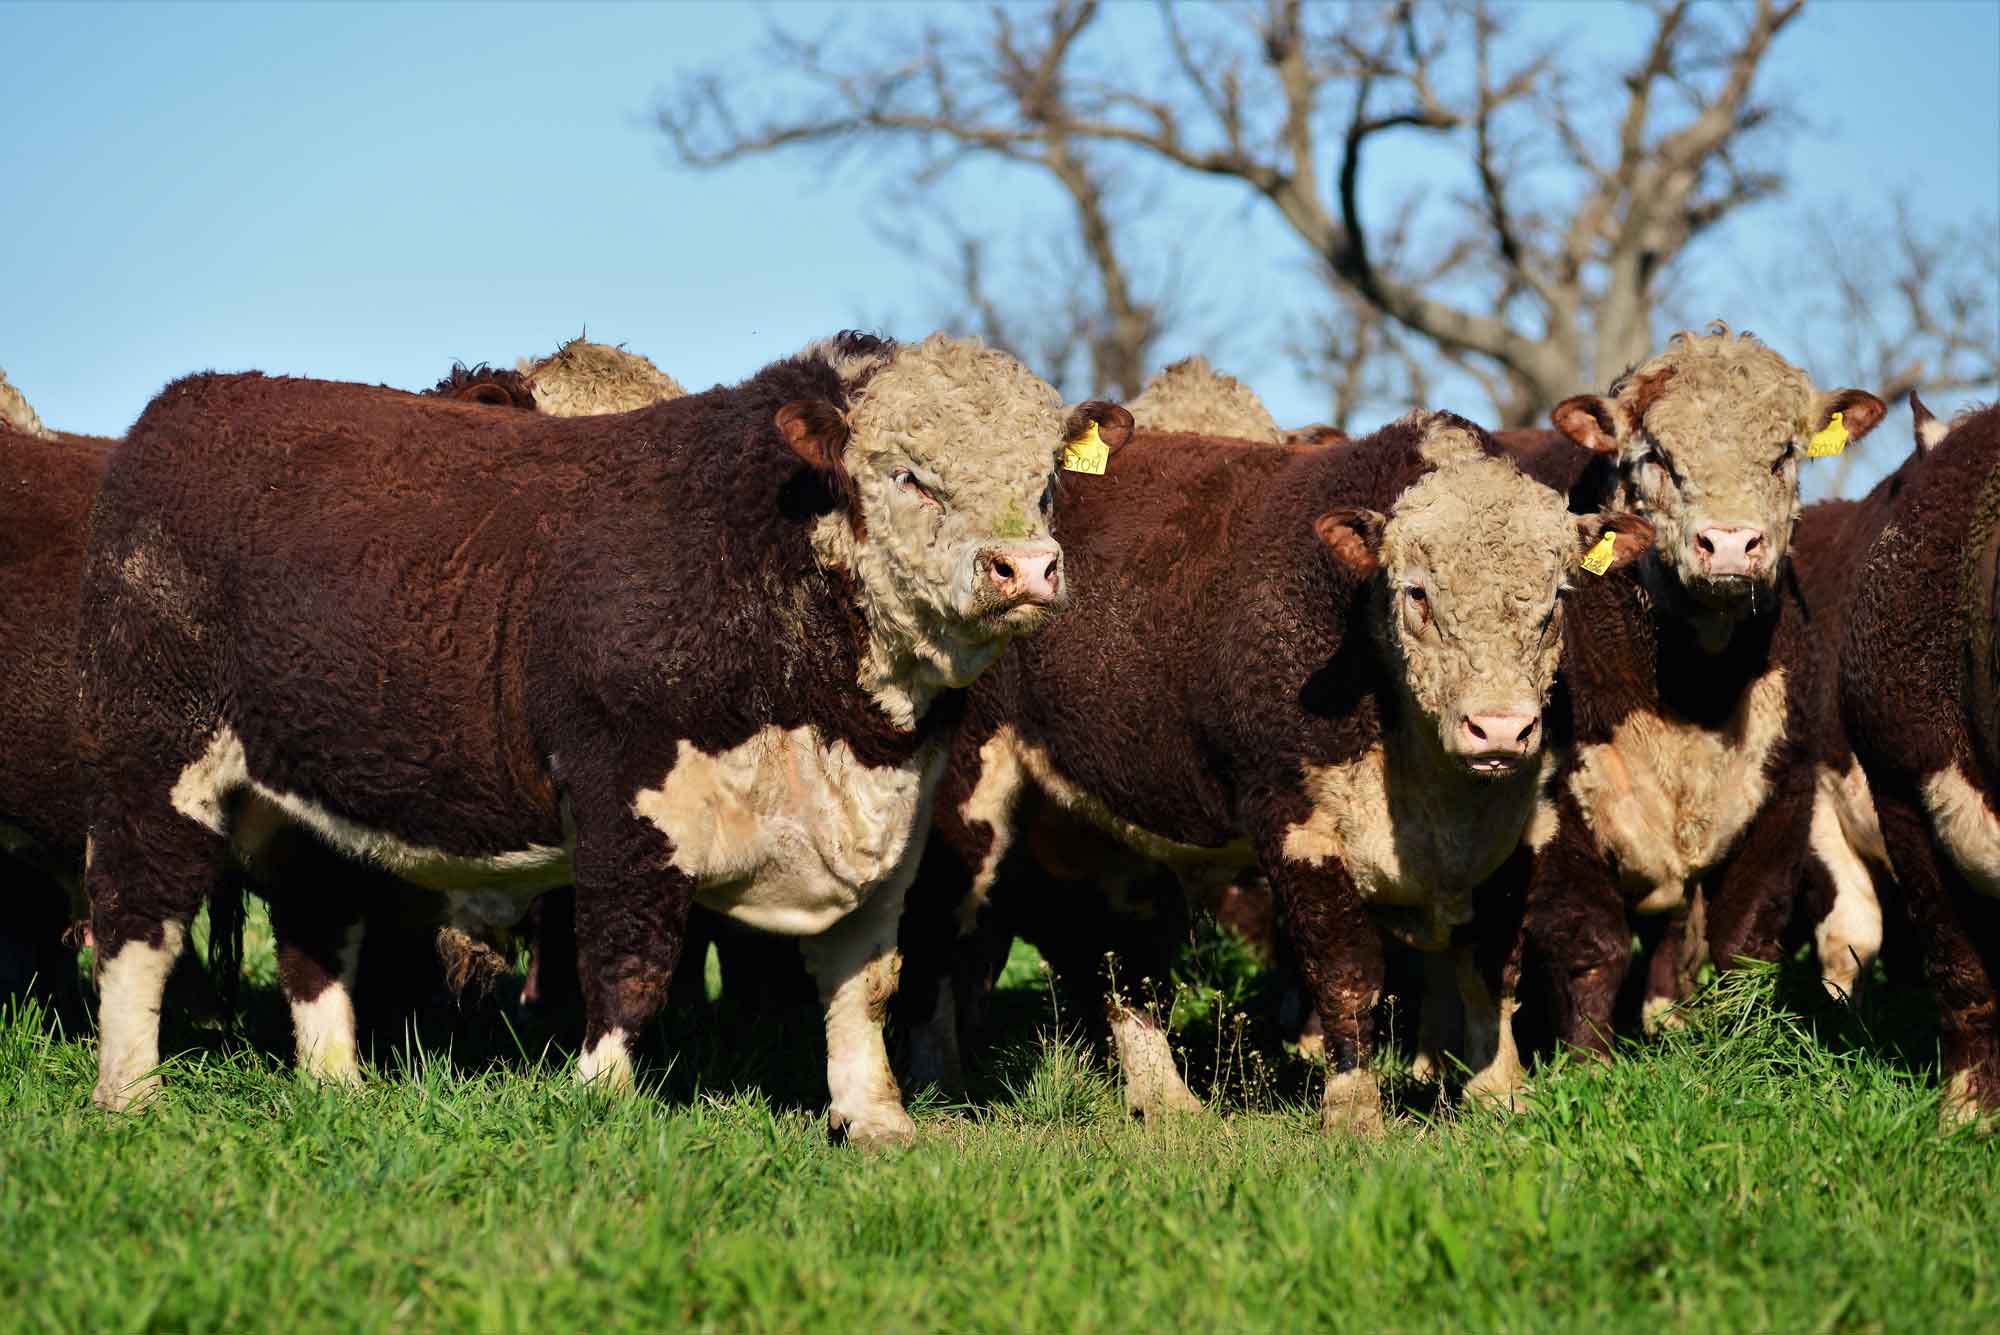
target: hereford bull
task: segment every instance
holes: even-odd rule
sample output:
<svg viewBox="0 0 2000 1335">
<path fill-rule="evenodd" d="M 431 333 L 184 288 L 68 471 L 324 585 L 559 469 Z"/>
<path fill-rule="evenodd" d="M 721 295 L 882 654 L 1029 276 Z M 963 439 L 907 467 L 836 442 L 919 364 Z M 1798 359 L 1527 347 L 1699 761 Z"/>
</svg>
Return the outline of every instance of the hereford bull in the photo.
<svg viewBox="0 0 2000 1335">
<path fill-rule="evenodd" d="M 574 884 L 586 1026 L 580 1078 L 630 1084 L 633 1040 L 663 998 L 693 900 L 801 941 L 825 1008 L 832 1128 L 859 1142 L 905 1139 L 913 1130 L 883 1056 L 880 1015 L 896 984 L 895 929 L 961 688 L 1065 600 L 1062 554 L 1047 527 L 1056 449 L 1091 426 L 1112 440 L 1130 430 L 1123 408 L 1090 403 L 1065 417 L 1055 390 L 997 351 L 940 335 L 912 345 L 844 333 L 743 381 L 630 414 L 561 420 L 311 381 L 204 375 L 175 382 L 146 411 L 110 467 L 94 516 L 79 653 L 91 794 L 89 889 L 103 994 L 98 1102 L 120 1108 L 156 1088 L 158 990 L 201 892 L 231 844 L 254 861 L 259 844 L 292 827 L 447 898 L 454 923 L 471 930 L 515 922 L 535 893 Z M 304 1067 L 330 1079 L 358 1079 L 349 994 L 359 931 L 354 907 L 332 882 L 290 919 L 282 978 Z"/>
<path fill-rule="evenodd" d="M 1563 637 L 1559 597 L 1580 552 L 1608 535 L 1618 564 L 1631 561 L 1647 540 L 1637 519 L 1569 516 L 1561 495 L 1521 475 L 1483 430 L 1447 413 L 1417 413 L 1341 448 L 1298 451 L 1190 436 L 1141 436 L 1100 476 L 1068 475 L 1058 506 L 1076 602 L 1061 624 L 1013 648 L 975 688 L 935 807 L 937 828 L 907 924 L 911 1012 L 935 1015 L 933 1043 L 949 1042 L 948 974 L 957 931 L 973 929 L 982 910 L 1055 927 L 1086 921 L 1072 967 L 1100 977 L 1091 954 L 1120 946 L 1119 913 L 1080 891 L 1041 898 L 1023 863 L 1110 876 L 1113 897 L 1140 883 L 1129 868 L 1169 867 L 1194 886 L 1260 868 L 1273 888 L 1324 1029 L 1332 1068 L 1321 1115 L 1328 1131 L 1379 1131 L 1373 1011 L 1383 985 L 1383 933 L 1437 951 L 1475 914 L 1474 891 L 1514 856 L 1545 803 L 1541 718 Z M 1099 984 L 1133 1111 L 1196 1108 L 1156 1024 Z M 1479 980 L 1489 1043 L 1473 1092 L 1508 1097 L 1520 1083 L 1502 996 L 1512 964 L 1497 958 Z M 1109 837 L 1129 865 L 1114 866 L 1078 835 Z M 1118 970 L 1128 988 L 1148 969 L 1128 956 Z"/>
<path fill-rule="evenodd" d="M 1896 886 L 1940 1009 L 1946 1084 L 1940 1118 L 1946 1126 L 2000 1112 L 2000 798 L 2000 632 L 2000 407 L 1959 418 L 1902 490 L 1860 564 L 1841 658 L 1840 711 L 1867 779 Z"/>
<path fill-rule="evenodd" d="M 541 412 L 554 416 L 583 416 L 624 412 L 685 396 L 687 391 L 646 357 L 622 347 L 593 343 L 582 337 L 568 341 L 543 358 L 520 358 L 516 369 L 532 383 L 536 404 Z"/>
<path fill-rule="evenodd" d="M 1685 916 L 1697 887 L 1704 893 L 1708 953 L 1722 968 L 1745 956 L 1773 958 L 1802 873 L 1814 805 L 1819 681 L 1828 667 L 1787 557 L 1798 510 L 1798 466 L 1813 442 L 1860 437 L 1877 425 L 1884 405 L 1861 390 L 1816 391 L 1808 376 L 1755 339 L 1716 324 L 1707 334 L 1678 333 L 1662 353 L 1621 376 L 1607 396 L 1578 396 L 1554 409 L 1555 427 L 1593 457 L 1581 468 L 1521 455 L 1540 476 L 1567 478 L 1574 509 L 1634 510 L 1652 522 L 1658 538 L 1649 556 L 1616 577 L 1586 583 L 1577 598 L 1563 664 L 1576 742 L 1558 779 L 1557 832 L 1536 860 L 1529 929 L 1552 973 L 1561 1037 L 1586 1051 L 1608 1051 L 1615 1003 L 1629 967 L 1635 913 L 1652 937 L 1643 1013 L 1650 1026 L 1671 1010 L 1687 975 Z"/>
</svg>

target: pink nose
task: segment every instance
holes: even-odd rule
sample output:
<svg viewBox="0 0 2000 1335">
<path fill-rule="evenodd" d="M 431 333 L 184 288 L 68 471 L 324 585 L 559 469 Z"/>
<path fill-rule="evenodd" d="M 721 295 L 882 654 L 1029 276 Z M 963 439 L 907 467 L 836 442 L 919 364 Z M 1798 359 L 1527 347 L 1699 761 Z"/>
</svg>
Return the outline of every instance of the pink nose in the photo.
<svg viewBox="0 0 2000 1335">
<path fill-rule="evenodd" d="M 1709 575 L 1719 577 L 1733 576 L 1752 577 L 1759 573 L 1765 557 L 1764 533 L 1759 529 L 1743 527 L 1737 528 L 1713 526 L 1703 529 L 1696 535 L 1695 543 L 1703 570 Z"/>
<path fill-rule="evenodd" d="M 1468 714 L 1462 719 L 1459 736 L 1461 753 L 1472 758 L 1515 758 L 1528 756 L 1536 745 L 1538 718 L 1531 714 Z"/>
<path fill-rule="evenodd" d="M 990 548 L 981 555 L 987 576 L 1002 601 L 1011 606 L 1047 606 L 1057 601 L 1061 591 L 1061 553 L 1059 548 L 1044 546 L 1016 548 Z"/>
</svg>

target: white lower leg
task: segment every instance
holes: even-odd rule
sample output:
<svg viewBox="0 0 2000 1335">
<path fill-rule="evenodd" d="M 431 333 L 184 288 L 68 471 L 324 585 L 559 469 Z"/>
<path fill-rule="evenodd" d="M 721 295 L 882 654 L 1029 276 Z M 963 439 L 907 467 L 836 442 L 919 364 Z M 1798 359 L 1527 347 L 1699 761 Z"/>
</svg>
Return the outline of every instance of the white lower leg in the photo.
<svg viewBox="0 0 2000 1335">
<path fill-rule="evenodd" d="M 158 1088 L 160 1010 L 166 981 L 185 941 L 186 925 L 171 921 L 162 924 L 162 941 L 156 946 L 137 939 L 125 943 L 98 967 L 99 992 L 99 1077 L 92 1097 L 98 1105 L 115 1110 L 143 1104 Z"/>
<path fill-rule="evenodd" d="M 337 975 L 311 1000 L 291 999 L 290 1008 L 294 1023 L 297 1069 L 324 1080 L 351 1084 L 361 1082 L 353 994 L 365 924 L 358 921 L 347 929 L 337 954 Z"/>
<path fill-rule="evenodd" d="M 633 1067 L 626 1030 L 613 1027 L 586 1047 L 578 1062 L 578 1079 L 585 1083 L 596 1083 L 607 1089 L 629 1089 L 633 1083 Z"/>
<path fill-rule="evenodd" d="M 1826 868 L 1834 888 L 1833 906 L 1814 929 L 1816 954 L 1821 966 L 1823 988 L 1837 999 L 1851 999 L 1862 974 L 1880 951 L 1883 931 L 1882 912 L 1869 868 L 1850 844 L 1842 828 L 1833 800 L 1823 785 L 1816 794 L 1810 828 L 1810 852 Z"/>
<path fill-rule="evenodd" d="M 1482 1100 L 1511 1111 L 1523 1106 L 1527 1087 L 1526 1070 L 1521 1063 L 1512 1024 L 1519 1002 L 1510 992 L 1494 998 L 1469 951 L 1462 951 L 1458 964 L 1459 987 L 1466 1013 L 1467 1063 L 1475 1069 L 1463 1092 L 1468 1100 Z"/>
<path fill-rule="evenodd" d="M 889 1064 L 883 1036 L 883 1021 L 900 973 L 901 957 L 895 946 L 903 895 L 884 887 L 847 918 L 822 934 L 802 941 L 801 950 L 818 985 L 825 1018 L 830 1128 L 856 1145 L 906 1143 L 915 1136 L 915 1125 L 902 1105 L 900 1091 Z"/>
<path fill-rule="evenodd" d="M 1180 1074 L 1165 1032 L 1148 1015 L 1113 1001 L 1110 1014 L 1110 1027 L 1117 1059 L 1122 1072 L 1128 1113 L 1149 1118 L 1168 1113 L 1202 1112 L 1202 1105 L 1187 1087 Z"/>
</svg>

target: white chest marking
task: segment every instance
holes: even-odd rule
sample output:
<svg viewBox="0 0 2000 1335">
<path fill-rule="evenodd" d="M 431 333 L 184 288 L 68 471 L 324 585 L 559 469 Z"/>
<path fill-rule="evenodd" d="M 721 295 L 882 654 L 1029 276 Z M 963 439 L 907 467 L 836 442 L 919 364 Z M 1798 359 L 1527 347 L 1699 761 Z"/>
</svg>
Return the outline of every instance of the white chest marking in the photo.
<svg viewBox="0 0 2000 1335">
<path fill-rule="evenodd" d="M 1416 925 L 1384 922 L 1397 937 L 1424 948 L 1442 948 L 1452 928 L 1472 919 L 1474 890 L 1494 874 L 1517 846 L 1537 835 L 1547 841 L 1544 786 L 1555 761 L 1547 752 L 1530 772 L 1496 782 L 1439 772 L 1433 767 L 1394 763 L 1380 744 L 1359 759 L 1339 765 L 1305 766 L 1305 791 L 1312 804 L 1311 814 L 1288 830 L 1283 847 L 1287 859 L 1316 866 L 1337 858 L 1352 878 L 1362 899 L 1372 905 L 1418 911 Z"/>
<path fill-rule="evenodd" d="M 1922 785 L 1922 799 L 1941 843 L 1947 848 L 1956 866 L 1976 890 L 1986 895 L 2000 897 L 2000 822 L 1985 797 L 1966 777 L 1958 765 L 1954 764 L 1931 775 Z"/>
<path fill-rule="evenodd" d="M 866 766 L 840 739 L 825 743 L 815 730 L 768 727 L 734 748 L 711 755 L 682 740 L 675 763 L 658 787 L 640 791 L 632 810 L 672 839 L 672 865 L 696 880 L 699 902 L 759 929 L 794 935 L 815 935 L 839 921 L 884 884 L 915 875 L 916 832 L 929 821 L 929 806 L 941 768 L 943 748 L 929 747 L 900 767 Z"/>
<path fill-rule="evenodd" d="M 452 923 L 473 931 L 510 927 L 520 920 L 535 895 L 572 881 L 570 849 L 538 845 L 494 855 L 462 855 L 410 843 L 392 833 L 366 827 L 326 809 L 307 798 L 270 787 L 250 775 L 243 743 L 227 724 L 217 731 L 203 755 L 183 769 L 170 794 L 177 811 L 216 833 L 230 836 L 240 856 L 253 863 L 278 829 L 290 823 L 306 828 L 341 854 L 380 867 L 408 883 L 450 896 Z M 232 824 L 225 818 L 232 794 L 249 794 Z"/>
<path fill-rule="evenodd" d="M 1648 712 L 1634 713 L 1614 730 L 1611 742 L 1583 746 L 1569 784 L 1600 847 L 1615 859 L 1625 885 L 1646 892 L 1638 907 L 1643 911 L 1666 911 L 1683 903 L 1688 882 L 1712 869 L 1762 806 L 1770 790 L 1765 765 L 1787 730 L 1784 671 L 1774 666 L 1750 687 L 1724 727 L 1713 729 Z"/>
</svg>

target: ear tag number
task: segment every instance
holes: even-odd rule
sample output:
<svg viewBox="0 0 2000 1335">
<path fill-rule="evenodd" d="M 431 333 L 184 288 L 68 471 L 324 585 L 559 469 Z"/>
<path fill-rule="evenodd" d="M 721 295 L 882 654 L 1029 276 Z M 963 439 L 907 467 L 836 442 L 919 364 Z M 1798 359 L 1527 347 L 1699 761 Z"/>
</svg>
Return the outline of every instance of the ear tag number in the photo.
<svg viewBox="0 0 2000 1335">
<path fill-rule="evenodd" d="M 1109 456 L 1109 448 L 1100 437 L 1097 423 L 1093 419 L 1080 435 L 1064 445 L 1061 463 L 1064 470 L 1099 475 L 1105 473 Z"/>
<path fill-rule="evenodd" d="M 1843 421 L 1843 413 L 1834 412 L 1827 426 L 1811 437 L 1807 453 L 1808 457 L 1828 457 L 1842 454 L 1850 438 Z"/>
<path fill-rule="evenodd" d="M 1581 559 L 1582 568 L 1593 575 L 1602 576 L 1608 571 L 1615 555 L 1615 533 L 1611 530 L 1605 530 L 1595 544 Z"/>
</svg>

